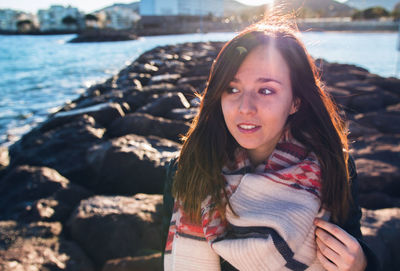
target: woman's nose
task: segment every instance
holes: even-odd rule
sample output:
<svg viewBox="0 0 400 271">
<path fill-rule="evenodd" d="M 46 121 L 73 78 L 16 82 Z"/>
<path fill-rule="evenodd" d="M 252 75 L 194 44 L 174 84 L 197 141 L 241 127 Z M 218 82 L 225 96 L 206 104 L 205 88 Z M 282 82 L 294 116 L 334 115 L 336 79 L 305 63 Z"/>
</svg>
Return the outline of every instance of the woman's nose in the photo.
<svg viewBox="0 0 400 271">
<path fill-rule="evenodd" d="M 242 114 L 253 114 L 257 112 L 256 102 L 256 98 L 254 94 L 252 93 L 243 93 L 240 98 L 239 105 L 239 112 Z"/>
</svg>

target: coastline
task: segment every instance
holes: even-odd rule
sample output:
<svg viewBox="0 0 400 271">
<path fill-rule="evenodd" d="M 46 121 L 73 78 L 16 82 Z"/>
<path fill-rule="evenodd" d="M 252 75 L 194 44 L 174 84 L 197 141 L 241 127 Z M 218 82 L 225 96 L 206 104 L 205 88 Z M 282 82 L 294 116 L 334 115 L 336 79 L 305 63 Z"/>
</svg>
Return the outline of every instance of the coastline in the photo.
<svg viewBox="0 0 400 271">
<path fill-rule="evenodd" d="M 98 41 L 113 41 L 113 35 L 115 36 L 119 33 L 120 36 L 125 36 L 127 40 L 132 39 L 132 35 L 142 37 L 160 35 L 186 34 L 195 33 L 226 32 L 231 32 L 243 29 L 251 23 L 240 23 L 233 21 L 225 23 L 214 21 L 193 21 L 185 22 L 184 26 L 180 22 L 158 19 L 158 27 L 145 27 L 147 28 L 138 27 L 135 29 L 113 30 L 109 29 L 89 29 L 77 32 L 65 31 L 54 31 L 44 32 L 36 31 L 23 33 L 0 30 L 0 35 L 48 35 L 71 34 L 77 34 L 79 35 L 90 34 L 92 40 L 95 41 L 93 34 L 99 35 Z M 397 32 L 400 28 L 400 22 L 396 22 L 391 20 L 352 20 L 346 16 L 345 18 L 317 18 L 297 19 L 298 28 L 302 31 L 318 31 L 363 32 Z M 105 39 L 110 32 L 112 32 L 109 40 Z"/>
<path fill-rule="evenodd" d="M 161 271 L 160 236 L 163 182 L 167 162 L 179 153 L 180 145 L 179 134 L 184 134 L 198 109 L 198 100 L 194 97 L 193 91 L 203 91 L 212 62 L 225 42 L 189 42 L 183 44 L 160 46 L 143 53 L 129 65 L 103 83 L 91 86 L 82 95 L 53 114 L 43 123 L 29 132 L 7 150 L 1 149 L 0 192 L 0 233 L 10 238 L 1 257 L 0 266 L 7 270 L 14 264 L 16 255 L 21 267 L 35 266 L 39 269 L 57 259 L 60 269 L 77 270 L 112 270 L 120 266 L 153 265 Z M 322 60 L 317 62 L 322 72 L 322 78 L 327 90 L 346 113 L 352 144 L 352 154 L 357 164 L 360 187 L 360 202 L 364 210 L 362 229 L 368 243 L 375 249 L 379 248 L 378 254 L 387 267 L 398 267 L 396 260 L 389 259 L 384 255 L 396 255 L 395 245 L 400 229 L 394 222 L 400 217 L 400 192 L 397 185 L 400 175 L 400 151 L 398 144 L 400 137 L 400 79 L 380 77 L 354 65 L 331 63 Z M 27 257 L 28 251 L 21 244 L 35 252 L 37 260 Z M 9 163 L 5 162 L 6 153 L 10 158 Z"/>
</svg>

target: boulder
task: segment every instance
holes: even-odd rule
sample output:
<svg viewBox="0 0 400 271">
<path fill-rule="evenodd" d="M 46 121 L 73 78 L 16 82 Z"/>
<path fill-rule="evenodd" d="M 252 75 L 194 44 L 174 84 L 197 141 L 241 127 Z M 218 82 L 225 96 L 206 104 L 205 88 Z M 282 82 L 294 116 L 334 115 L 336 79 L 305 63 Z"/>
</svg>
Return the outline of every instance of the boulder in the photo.
<svg viewBox="0 0 400 271">
<path fill-rule="evenodd" d="M 350 133 L 349 134 L 349 138 L 353 140 L 356 139 L 357 139 L 363 136 L 369 136 L 379 134 L 379 131 L 373 128 L 363 126 L 356 122 L 352 120 L 350 120 L 346 122 Z"/>
<path fill-rule="evenodd" d="M 205 89 L 208 76 L 204 75 L 202 76 L 188 77 L 184 77 L 178 80 L 177 84 L 179 85 L 184 84 L 188 84 L 190 85 L 199 92 L 203 92 L 204 88 Z"/>
<path fill-rule="evenodd" d="M 8 148 L 4 147 L 0 147 L 0 171 L 4 169 L 8 166 L 10 161 L 9 156 Z"/>
<path fill-rule="evenodd" d="M 400 269 L 400 258 L 397 256 L 400 255 L 400 208 L 386 208 L 388 209 L 374 210 L 369 210 L 363 209 L 363 214 L 361 223 L 362 227 L 361 228 L 364 239 L 373 250 L 378 257 L 382 265 L 382 270 L 389 271 L 395 271 Z"/>
<path fill-rule="evenodd" d="M 102 104 L 98 104 L 83 108 L 68 111 L 60 112 L 56 114 L 51 118 L 42 124 L 40 128 L 40 132 L 45 132 L 63 125 L 67 123 L 82 117 L 84 115 L 92 116 L 95 120 L 97 122 L 103 126 L 107 127 L 112 121 L 125 115 L 120 105 L 116 103 L 104 103 Z"/>
<path fill-rule="evenodd" d="M 369 112 L 364 114 L 360 114 L 355 116 L 355 120 L 362 125 L 372 128 L 376 129 L 383 133 L 400 134 L 400 112 L 384 111 L 379 112 Z"/>
<path fill-rule="evenodd" d="M 125 116 L 125 117 L 115 120 L 111 125 L 107 133 L 112 137 L 122 136 L 129 134 L 135 134 L 145 136 L 151 135 L 176 141 L 176 142 L 180 142 L 180 138 L 179 135 L 185 135 L 189 128 L 189 124 L 187 122 L 178 120 L 171 120 L 160 117 L 153 117 L 152 115 L 140 113 L 133 113 Z"/>
<path fill-rule="evenodd" d="M 103 267 L 102 271 L 163 271 L 163 264 L 162 257 L 161 253 L 156 253 L 151 255 L 145 256 L 131 257 L 127 257 L 118 259 L 108 260 Z"/>
<path fill-rule="evenodd" d="M 75 120 L 42 133 L 39 129 L 35 129 L 23 136 L 21 140 L 17 142 L 9 148 L 10 154 L 10 167 L 27 164 L 28 165 L 49 167 L 54 169 L 67 178 L 72 182 L 86 186 L 91 177 L 88 170 L 85 158 L 87 149 L 92 146 L 100 142 L 103 136 L 105 129 L 97 124 L 92 116 L 82 115 Z"/>
<path fill-rule="evenodd" d="M 167 73 L 165 74 L 161 74 L 152 76 L 152 77 L 148 83 L 149 85 L 163 83 L 170 83 L 175 84 L 181 77 L 181 75 L 179 74 L 173 74 Z"/>
<path fill-rule="evenodd" d="M 400 96 L 400 80 L 397 78 L 392 77 L 386 78 L 375 75 L 376 76 L 369 76 L 366 81 L 370 84 L 376 85 L 380 87 L 397 95 L 398 96 Z"/>
<path fill-rule="evenodd" d="M 96 196 L 82 201 L 71 217 L 67 224 L 71 236 L 88 254 L 95 263 L 97 267 L 101 267 L 107 260 L 112 259 L 139 255 L 145 251 L 152 250 L 161 250 L 161 231 L 162 209 L 162 195 L 152 195 L 138 194 L 132 197 L 114 196 Z"/>
<path fill-rule="evenodd" d="M 37 222 L 26 224 L 19 224 L 14 221 L 0 221 L 0 270 L 14 270 L 18 271 L 29 270 L 60 270 L 83 271 L 90 271 L 94 270 L 93 265 L 82 249 L 72 242 L 67 240 L 60 235 L 62 230 L 62 225 L 57 222 Z"/>
<path fill-rule="evenodd" d="M 393 196 L 400 197 L 400 170 L 398 166 L 391 165 L 391 164 L 379 161 L 361 158 L 355 160 L 359 181 L 360 194 L 361 193 L 382 192 Z"/>
<path fill-rule="evenodd" d="M 37 221 L 41 220 L 54 221 L 64 221 L 70 213 L 80 201 L 81 199 L 91 196 L 90 192 L 80 186 L 72 184 L 68 180 L 53 169 L 44 167 L 18 166 L 6 175 L 0 183 L 0 219 L 5 220 L 10 219 L 22 221 Z"/>
<path fill-rule="evenodd" d="M 391 208 L 395 207 L 400 208 L 400 198 L 398 198 L 392 197 L 384 193 L 380 192 L 372 192 L 370 193 L 364 193 L 359 195 L 359 203 L 361 207 L 374 210 L 378 209 Z"/>
<path fill-rule="evenodd" d="M 154 101 L 144 106 L 135 112 L 144 113 L 146 113 L 155 116 L 160 116 L 160 117 L 165 115 L 173 109 L 176 108 L 188 108 L 191 106 L 190 105 L 186 98 L 182 93 L 179 92 L 175 93 L 169 93 L 162 95 L 157 99 Z"/>
<path fill-rule="evenodd" d="M 144 137 L 132 134 L 117 138 L 111 140 L 94 146 L 88 151 L 87 159 L 87 163 L 91 166 L 91 170 L 94 177 L 91 186 L 93 190 L 102 193 L 132 194 L 139 193 L 163 193 L 163 185 L 166 171 L 165 168 L 166 163 L 179 154 L 180 144 L 166 139 L 152 136 Z"/>
<path fill-rule="evenodd" d="M 185 122 L 190 121 L 198 114 L 199 108 L 195 107 L 191 108 L 177 108 L 173 109 L 164 116 L 169 119 L 185 121 Z"/>
</svg>

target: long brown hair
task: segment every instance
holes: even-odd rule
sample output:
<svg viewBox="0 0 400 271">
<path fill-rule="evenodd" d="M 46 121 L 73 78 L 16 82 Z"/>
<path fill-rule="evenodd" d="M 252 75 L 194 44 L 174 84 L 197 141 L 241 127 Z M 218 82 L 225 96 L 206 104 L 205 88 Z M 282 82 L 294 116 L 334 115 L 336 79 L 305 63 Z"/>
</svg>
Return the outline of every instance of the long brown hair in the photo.
<svg viewBox="0 0 400 271">
<path fill-rule="evenodd" d="M 223 165 L 233 159 L 234 151 L 238 144 L 228 130 L 225 124 L 221 107 L 221 95 L 228 87 L 244 59 L 252 50 L 261 45 L 269 45 L 272 41 L 285 60 L 290 70 L 290 78 L 294 99 L 301 101 L 297 112 L 288 118 L 288 126 L 294 138 L 316 154 L 321 165 L 322 181 L 322 205 L 331 212 L 334 221 L 341 222 L 346 217 L 350 199 L 349 176 L 347 164 L 348 158 L 348 146 L 345 126 L 331 97 L 323 90 L 315 64 L 302 43 L 295 35 L 299 32 L 294 28 L 280 22 L 267 24 L 263 23 L 251 26 L 226 43 L 213 63 L 206 88 L 201 97 L 200 109 L 183 141 L 183 145 L 178 162 L 178 168 L 174 181 L 172 191 L 174 196 L 182 202 L 184 211 L 194 223 L 199 223 L 201 218 L 200 209 L 201 203 L 207 196 L 211 196 L 216 208 L 224 215 L 225 203 L 229 204 L 225 190 L 225 181 L 221 172 Z"/>
</svg>

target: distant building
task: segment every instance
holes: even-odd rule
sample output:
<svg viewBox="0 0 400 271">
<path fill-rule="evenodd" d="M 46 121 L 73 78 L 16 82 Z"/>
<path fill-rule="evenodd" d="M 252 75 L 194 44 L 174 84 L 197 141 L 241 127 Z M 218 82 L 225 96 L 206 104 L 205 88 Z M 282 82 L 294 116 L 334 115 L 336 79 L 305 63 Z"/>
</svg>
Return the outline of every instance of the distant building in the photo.
<svg viewBox="0 0 400 271">
<path fill-rule="evenodd" d="M 10 32 L 28 32 L 33 31 L 38 28 L 38 21 L 36 16 L 32 14 L 9 9 L 0 9 L 0 30 Z"/>
<path fill-rule="evenodd" d="M 8 9 L 1 9 L 0 12 L 0 29 L 4 31 L 11 31 L 13 32 L 17 31 L 17 22 L 20 12 L 14 10 Z"/>
<path fill-rule="evenodd" d="M 119 30 L 124 29 L 129 29 L 134 27 L 135 23 L 140 20 L 140 15 L 131 9 L 118 6 L 114 6 L 107 8 L 100 11 L 95 14 L 98 19 L 96 26 L 100 28 L 104 28 L 105 27 Z"/>
<path fill-rule="evenodd" d="M 59 5 L 53 5 L 47 10 L 38 10 L 38 16 L 40 25 L 40 29 L 42 32 L 57 31 L 76 31 L 83 26 L 83 16 L 78 9 L 70 6 L 66 7 Z"/>
<path fill-rule="evenodd" d="M 141 0 L 139 5 L 140 15 L 143 16 L 166 16 L 187 15 L 191 16 L 212 15 L 219 17 L 223 16 L 224 12 L 224 0 L 171 0 L 167 1 L 163 0 Z"/>
</svg>

